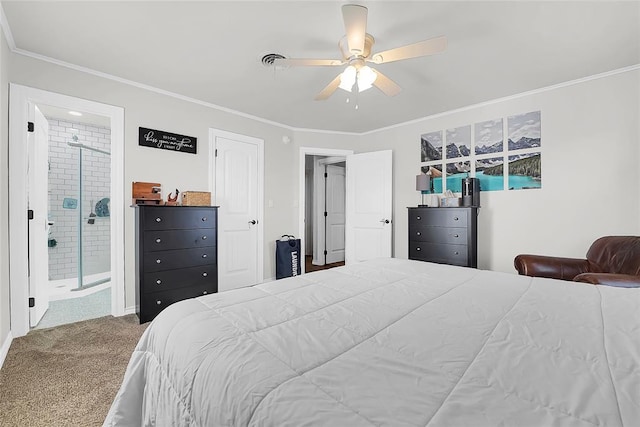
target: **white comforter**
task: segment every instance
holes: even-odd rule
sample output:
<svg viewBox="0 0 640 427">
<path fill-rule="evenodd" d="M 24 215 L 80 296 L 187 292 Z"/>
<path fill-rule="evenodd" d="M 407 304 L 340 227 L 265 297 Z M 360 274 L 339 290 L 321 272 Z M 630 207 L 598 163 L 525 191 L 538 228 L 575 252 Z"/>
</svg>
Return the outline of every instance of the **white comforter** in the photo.
<svg viewBox="0 0 640 427">
<path fill-rule="evenodd" d="M 624 289 L 527 277 L 397 259 L 383 259 L 320 272 L 180 302 L 167 308 L 148 328 L 134 351 L 120 390 L 104 424 L 108 426 L 373 426 L 640 426 L 640 289 Z"/>
</svg>

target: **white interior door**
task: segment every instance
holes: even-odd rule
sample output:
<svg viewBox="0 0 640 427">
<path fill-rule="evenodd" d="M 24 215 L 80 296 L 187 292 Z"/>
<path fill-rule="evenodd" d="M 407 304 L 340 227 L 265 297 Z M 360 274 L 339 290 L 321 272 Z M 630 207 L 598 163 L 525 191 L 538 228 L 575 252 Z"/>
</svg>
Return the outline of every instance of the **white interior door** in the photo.
<svg viewBox="0 0 640 427">
<path fill-rule="evenodd" d="M 260 145 L 246 140 L 239 134 L 236 138 L 232 135 L 222 136 L 216 135 L 215 140 L 215 186 L 214 197 L 219 208 L 218 231 L 218 290 L 223 291 L 253 285 L 262 281 L 262 245 L 261 190 L 262 178 L 259 174 L 261 167 Z"/>
<path fill-rule="evenodd" d="M 326 180 L 325 178 L 326 194 L 326 225 L 325 229 L 326 237 L 325 241 L 326 247 L 326 264 L 345 261 L 345 167 L 332 165 L 326 165 Z"/>
<path fill-rule="evenodd" d="M 28 222 L 29 248 L 29 296 L 34 299 L 34 306 L 30 308 L 30 326 L 33 327 L 37 325 L 49 307 L 49 295 L 48 282 L 49 278 L 48 263 L 48 158 L 48 123 L 45 117 L 34 104 L 29 103 L 29 121 L 34 123 L 34 132 L 29 132 L 28 143 L 28 209 L 33 212 L 33 218 Z"/>
<path fill-rule="evenodd" d="M 385 257 L 391 257 L 392 235 L 392 150 L 348 155 L 346 162 L 346 251 L 345 255 L 346 263 L 358 262 L 374 258 Z"/>
</svg>

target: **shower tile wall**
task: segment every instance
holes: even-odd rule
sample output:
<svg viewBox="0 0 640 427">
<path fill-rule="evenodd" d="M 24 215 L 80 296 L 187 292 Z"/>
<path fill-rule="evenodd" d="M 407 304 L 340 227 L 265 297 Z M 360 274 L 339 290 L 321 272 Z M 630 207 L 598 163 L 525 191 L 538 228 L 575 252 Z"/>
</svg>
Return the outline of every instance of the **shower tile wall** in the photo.
<svg viewBox="0 0 640 427">
<path fill-rule="evenodd" d="M 79 199 L 78 194 L 79 183 L 78 170 L 80 149 L 67 146 L 75 132 L 78 136 L 78 142 L 103 150 L 110 151 L 110 129 L 48 118 L 49 127 L 49 219 L 56 222 L 50 229 L 49 238 L 56 240 L 57 246 L 49 248 L 49 274 L 50 280 L 74 278 L 78 276 L 78 209 L 63 209 L 64 198 Z M 82 173 L 83 199 L 83 271 L 85 276 L 110 271 L 110 217 L 95 217 L 94 224 L 88 224 L 89 213 L 95 212 L 95 204 L 100 200 L 110 196 L 110 156 L 82 149 L 83 159 Z"/>
</svg>

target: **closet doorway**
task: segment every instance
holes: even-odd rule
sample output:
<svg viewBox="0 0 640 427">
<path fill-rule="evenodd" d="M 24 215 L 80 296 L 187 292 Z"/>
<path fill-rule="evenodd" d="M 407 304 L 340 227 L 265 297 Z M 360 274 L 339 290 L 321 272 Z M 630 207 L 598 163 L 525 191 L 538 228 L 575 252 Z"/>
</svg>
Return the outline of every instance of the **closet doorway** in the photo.
<svg viewBox="0 0 640 427">
<path fill-rule="evenodd" d="M 309 272 L 344 265 L 345 257 L 345 249 L 346 163 L 346 156 L 353 152 L 345 150 L 337 150 L 302 148 L 300 160 L 303 171 L 301 175 L 301 216 L 300 223 L 304 230 L 299 234 L 302 241 L 302 249 L 305 261 L 304 272 Z"/>
</svg>

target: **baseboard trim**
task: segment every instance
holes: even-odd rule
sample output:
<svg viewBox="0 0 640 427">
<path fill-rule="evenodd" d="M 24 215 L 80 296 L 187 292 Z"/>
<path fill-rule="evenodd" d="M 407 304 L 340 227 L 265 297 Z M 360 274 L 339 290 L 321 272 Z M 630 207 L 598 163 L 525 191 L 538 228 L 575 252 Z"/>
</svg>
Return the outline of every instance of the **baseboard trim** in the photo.
<svg viewBox="0 0 640 427">
<path fill-rule="evenodd" d="M 136 312 L 135 306 L 129 306 L 131 307 L 127 307 L 124 309 L 124 313 L 123 315 L 135 314 Z"/>
<path fill-rule="evenodd" d="M 3 365 L 9 350 L 10 346 L 12 342 L 13 338 L 11 331 L 9 331 L 6 338 L 4 342 L 0 348 L 0 369 L 1 369 Z"/>
</svg>

